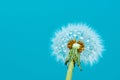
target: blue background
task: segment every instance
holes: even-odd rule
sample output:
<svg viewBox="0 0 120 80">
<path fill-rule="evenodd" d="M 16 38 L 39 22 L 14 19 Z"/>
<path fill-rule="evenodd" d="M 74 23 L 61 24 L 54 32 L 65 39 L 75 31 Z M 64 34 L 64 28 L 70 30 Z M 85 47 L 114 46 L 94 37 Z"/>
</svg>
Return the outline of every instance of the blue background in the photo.
<svg viewBox="0 0 120 80">
<path fill-rule="evenodd" d="M 51 52 L 50 47 L 51 43 L 50 41 L 53 36 L 55 31 L 60 28 L 61 28 L 62 25 L 66 25 L 69 23 L 76 23 L 81 22 L 86 23 L 94 28 L 102 37 L 103 38 L 106 51 L 103 54 L 103 58 L 100 59 L 99 62 L 92 66 L 87 66 L 81 65 L 83 66 L 83 70 L 81 73 L 77 67 L 75 67 L 73 75 L 73 80 L 120 80 L 120 75 L 119 77 L 120 69 L 120 55 L 119 51 L 120 39 L 119 32 L 120 34 L 120 4 L 119 0 L 58 0 L 5 0 L 1 0 L 0 3 L 0 80 L 50 80 L 65 80 L 66 73 L 67 69 L 65 65 L 60 63 L 56 63 L 55 57 L 51 56 Z"/>
</svg>

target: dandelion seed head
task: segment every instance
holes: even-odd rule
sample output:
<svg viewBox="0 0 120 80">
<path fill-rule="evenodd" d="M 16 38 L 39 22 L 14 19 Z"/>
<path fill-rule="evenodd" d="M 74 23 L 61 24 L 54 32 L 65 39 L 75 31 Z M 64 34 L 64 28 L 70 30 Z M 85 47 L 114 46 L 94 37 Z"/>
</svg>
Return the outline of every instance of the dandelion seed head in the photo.
<svg viewBox="0 0 120 80">
<path fill-rule="evenodd" d="M 94 63 L 98 61 L 99 57 L 101 57 L 103 50 L 102 40 L 101 39 L 99 35 L 92 29 L 88 26 L 84 24 L 69 24 L 65 27 L 61 27 L 63 28 L 59 30 L 60 31 L 55 32 L 55 34 L 53 38 L 52 39 L 52 43 L 51 47 L 52 49 L 52 53 L 55 57 L 56 55 L 57 61 L 65 62 L 65 58 L 66 58 L 69 52 L 69 49 L 67 48 L 67 44 L 70 40 L 74 40 L 74 39 L 82 41 L 84 44 L 84 51 L 82 51 L 80 56 L 81 60 L 83 63 L 92 65 Z M 76 44 L 75 45 L 76 47 Z"/>
</svg>

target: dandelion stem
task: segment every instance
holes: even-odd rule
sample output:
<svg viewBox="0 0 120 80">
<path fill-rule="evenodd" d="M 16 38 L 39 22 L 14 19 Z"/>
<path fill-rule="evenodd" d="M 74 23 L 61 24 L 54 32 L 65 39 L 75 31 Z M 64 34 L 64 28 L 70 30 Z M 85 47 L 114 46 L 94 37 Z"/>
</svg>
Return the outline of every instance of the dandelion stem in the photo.
<svg viewBox="0 0 120 80">
<path fill-rule="evenodd" d="M 66 80 L 72 80 L 72 75 L 74 67 L 74 63 L 73 60 L 71 60 L 69 65 L 68 68 L 67 75 L 66 76 Z"/>
</svg>

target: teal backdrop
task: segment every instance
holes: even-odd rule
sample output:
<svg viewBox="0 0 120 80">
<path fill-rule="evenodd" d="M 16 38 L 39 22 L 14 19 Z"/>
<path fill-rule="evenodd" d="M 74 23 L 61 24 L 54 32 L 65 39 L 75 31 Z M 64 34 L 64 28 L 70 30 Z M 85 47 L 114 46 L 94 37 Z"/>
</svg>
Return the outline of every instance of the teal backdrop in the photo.
<svg viewBox="0 0 120 80">
<path fill-rule="evenodd" d="M 66 25 L 69 23 L 78 23 L 80 22 L 85 23 L 89 25 L 93 28 L 101 35 L 104 42 L 103 43 L 105 47 L 106 51 L 103 52 L 103 57 L 98 60 L 100 61 L 92 66 L 82 64 L 83 68 L 83 70 L 81 73 L 77 66 L 75 68 L 73 74 L 73 80 L 120 80 L 120 46 L 119 48 L 120 42 L 120 1 L 118 0 L 0 0 L 0 80 L 65 80 L 67 68 L 64 64 L 56 62 L 56 61 L 55 57 L 51 56 L 52 52 L 50 48 L 51 44 L 51 39 L 53 36 L 55 31 L 61 28 L 61 26 Z"/>
</svg>

